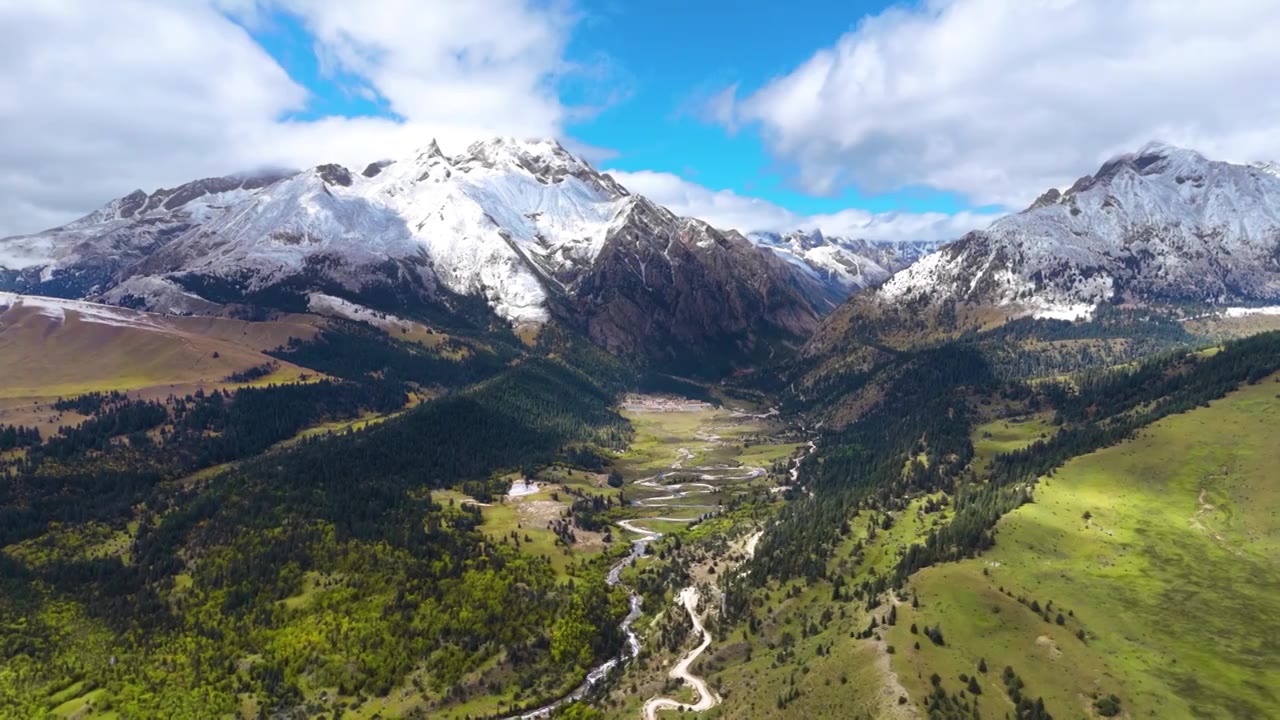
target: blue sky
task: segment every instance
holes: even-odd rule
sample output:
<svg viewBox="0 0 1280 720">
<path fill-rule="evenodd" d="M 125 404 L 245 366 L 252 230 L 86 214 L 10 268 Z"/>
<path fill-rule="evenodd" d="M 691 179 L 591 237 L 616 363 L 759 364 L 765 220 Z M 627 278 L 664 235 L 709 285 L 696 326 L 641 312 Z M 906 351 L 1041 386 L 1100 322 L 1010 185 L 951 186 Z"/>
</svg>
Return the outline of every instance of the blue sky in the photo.
<svg viewBox="0 0 1280 720">
<path fill-rule="evenodd" d="M 613 170 L 668 172 L 710 188 L 760 198 L 805 216 L 857 207 L 878 213 L 895 211 L 952 213 L 974 208 L 961 194 L 908 185 L 890 192 L 870 193 L 852 185 L 827 193 L 806 192 L 789 180 L 784 163 L 770 157 L 757 127 L 726 128 L 707 119 L 703 106 L 712 95 L 734 84 L 745 94 L 791 71 L 819 49 L 835 42 L 864 16 L 881 13 L 892 3 L 801 0 L 784 3 L 747 3 L 724 0 L 631 2 L 624 0 L 589 0 L 572 6 L 576 21 L 565 52 L 566 61 L 583 69 L 568 72 L 556 82 L 556 91 L 564 105 L 581 109 L 563 128 L 569 138 L 609 152 L 602 164 Z M 309 94 L 305 108 L 287 113 L 290 119 L 316 120 L 331 116 L 399 118 L 376 92 L 353 92 L 359 78 L 327 66 L 317 56 L 315 41 L 300 17 L 274 9 L 267 21 L 245 26 L 251 35 Z"/>
<path fill-rule="evenodd" d="M 1026 205 L 1050 187 L 1064 188 L 1108 159 L 1158 139 L 1233 162 L 1280 159 L 1280 95 L 1259 89 L 1280 87 L 1280 5 L 1252 0 L 1181 3 L 1122 0 L 687 0 L 113 0 L 107 3 L 0 2 L 0 41 L 6 69 L 0 81 L 0 236 L 63 224 L 121 195 L 262 167 L 303 168 L 333 161 L 360 168 L 372 160 L 403 157 L 436 137 L 448 153 L 491 136 L 557 137 L 628 186 L 679 213 L 743 231 L 806 228 L 873 239 L 951 239 Z"/>
</svg>

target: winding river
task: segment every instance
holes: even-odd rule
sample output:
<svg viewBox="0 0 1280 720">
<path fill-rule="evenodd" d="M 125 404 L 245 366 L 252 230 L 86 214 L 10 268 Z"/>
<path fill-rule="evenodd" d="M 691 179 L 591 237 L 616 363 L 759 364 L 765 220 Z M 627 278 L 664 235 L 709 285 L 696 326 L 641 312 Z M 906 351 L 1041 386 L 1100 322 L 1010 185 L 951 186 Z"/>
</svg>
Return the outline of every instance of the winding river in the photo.
<svg viewBox="0 0 1280 720">
<path fill-rule="evenodd" d="M 768 471 L 763 467 L 720 464 L 707 466 L 683 467 L 695 454 L 687 448 L 678 448 L 677 458 L 668 469 L 633 483 L 638 486 L 663 489 L 667 494 L 635 501 L 635 507 L 676 507 L 714 512 L 718 506 L 711 503 L 701 505 L 673 501 L 714 493 L 717 487 L 706 482 L 662 483 L 667 477 L 694 475 L 701 481 L 742 481 L 763 477 Z M 644 716 L 650 720 L 662 709 L 705 711 L 718 704 L 721 699 L 702 680 L 688 671 L 693 662 L 711 644 L 711 636 L 705 629 L 697 612 L 698 592 L 695 587 L 686 587 L 677 596 L 677 603 L 684 606 L 691 619 L 696 633 L 704 636 L 701 644 L 683 657 L 670 673 L 670 677 L 682 679 L 693 687 L 700 697 L 696 704 L 686 704 L 666 698 L 652 698 L 644 705 Z M 642 597 L 628 587 L 630 610 L 619 626 L 626 638 L 626 645 L 620 654 L 591 669 L 581 684 L 568 694 L 546 705 L 504 720 L 534 720 L 548 717 L 552 711 L 583 698 L 621 664 L 637 656 L 642 644 L 632 627 L 641 614 Z M 696 518 L 653 517 L 616 521 L 617 527 L 640 536 L 632 542 L 629 554 L 612 567 L 605 579 L 610 587 L 620 585 L 622 572 L 644 555 L 648 545 L 661 537 L 661 533 L 635 525 L 647 521 L 693 522 Z M 793 459 L 789 475 L 792 485 L 797 481 L 801 461 L 816 450 L 816 444 L 810 441 L 808 452 Z M 759 531 L 748 540 L 746 548 L 748 556 L 752 555 L 763 533 Z M 721 444 L 719 436 L 698 432 L 697 438 L 713 445 Z M 751 417 L 766 417 L 776 411 Z"/>
</svg>

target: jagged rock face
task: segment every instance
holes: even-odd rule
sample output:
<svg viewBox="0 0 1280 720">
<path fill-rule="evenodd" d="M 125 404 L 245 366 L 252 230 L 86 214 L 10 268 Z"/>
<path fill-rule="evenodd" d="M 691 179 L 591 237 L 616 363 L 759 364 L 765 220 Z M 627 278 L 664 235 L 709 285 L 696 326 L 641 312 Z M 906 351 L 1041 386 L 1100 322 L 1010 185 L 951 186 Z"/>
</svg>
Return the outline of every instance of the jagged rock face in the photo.
<svg viewBox="0 0 1280 720">
<path fill-rule="evenodd" d="M 725 234 L 651 204 L 570 154 L 556 142 L 498 139 L 471 145 L 465 152 L 449 158 L 434 142 L 408 157 L 372 163 L 359 173 L 332 163 L 301 172 L 202 180 L 150 194 L 134 192 L 73 223 L 40 234 L 0 240 L 0 288 L 39 293 L 61 281 L 58 294 L 171 312 L 211 312 L 226 303 L 248 303 L 290 310 L 305 309 L 316 292 L 379 304 L 449 305 L 466 296 L 482 298 L 497 315 L 513 323 L 543 323 L 555 315 L 581 327 L 604 346 L 666 362 L 715 350 L 722 357 L 753 352 L 765 336 L 803 337 L 816 325 L 813 282 L 737 234 Z"/>
<path fill-rule="evenodd" d="M 996 306 L 1052 317 L 1087 316 L 1098 303 L 1250 303 L 1280 300 L 1280 179 L 1265 166 L 1245 166 L 1212 161 L 1191 150 L 1153 144 L 1105 163 L 1096 174 L 1081 178 L 1066 191 L 1049 190 L 1025 211 L 999 220 L 986 230 L 972 233 L 892 277 L 877 294 L 888 303 L 924 299 L 934 303 L 956 301 Z"/>
<path fill-rule="evenodd" d="M 358 293 L 371 285 L 386 285 L 389 270 L 396 286 L 426 302 L 448 294 L 483 297 L 501 317 L 516 323 L 544 321 L 548 318 L 548 298 L 589 268 L 610 226 L 628 202 L 628 195 L 612 179 L 597 173 L 553 142 L 494 141 L 474 144 L 459 156 L 447 157 L 435 143 L 406 158 L 374 163 L 358 174 L 336 165 L 325 165 L 296 174 L 260 191 L 230 211 L 208 219 L 129 268 L 105 297 L 113 301 L 141 297 L 146 305 L 182 304 L 184 293 L 197 292 L 190 276 L 228 278 L 252 294 L 283 283 Z"/>
<path fill-rule="evenodd" d="M 770 344 L 777 341 L 798 343 L 816 327 L 818 317 L 797 276 L 783 263 L 759 249 L 739 234 L 719 231 L 700 221 L 679 217 L 641 198 L 634 202 L 622 223 L 611 233 L 593 267 L 574 288 L 573 305 L 590 338 L 611 351 L 652 356 L 666 365 L 698 372 L 718 372 L 763 356 Z"/>
</svg>

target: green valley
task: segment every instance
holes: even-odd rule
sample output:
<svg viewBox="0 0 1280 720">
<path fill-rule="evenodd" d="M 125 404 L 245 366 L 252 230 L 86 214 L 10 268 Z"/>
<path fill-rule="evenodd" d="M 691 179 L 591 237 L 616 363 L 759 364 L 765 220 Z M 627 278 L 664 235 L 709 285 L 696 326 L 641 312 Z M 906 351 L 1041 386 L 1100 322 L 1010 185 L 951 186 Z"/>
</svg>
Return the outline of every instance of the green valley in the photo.
<svg viewBox="0 0 1280 720">
<path fill-rule="evenodd" d="M 770 720 L 1280 719 L 1280 165 L 1221 161 L 1163 142 L 1133 143 L 1145 130 L 1194 137 L 1235 159 L 1275 145 L 1264 98 L 1280 15 L 1259 3 L 1194 10 L 1155 3 L 901 1 L 857 16 L 841 5 L 672 9 L 619 2 L 129 2 L 0 3 L 16 94 L 1 185 L 0 260 L 0 720 Z M 812 24 L 834 44 L 805 61 L 787 21 Z M 635 95 L 680 101 L 665 119 L 613 108 Z M 163 184 L 214 171 L 227 174 L 113 196 L 153 174 Z M 630 68 L 591 43 L 625 44 Z M 717 145 L 715 126 L 740 137 Z"/>
</svg>

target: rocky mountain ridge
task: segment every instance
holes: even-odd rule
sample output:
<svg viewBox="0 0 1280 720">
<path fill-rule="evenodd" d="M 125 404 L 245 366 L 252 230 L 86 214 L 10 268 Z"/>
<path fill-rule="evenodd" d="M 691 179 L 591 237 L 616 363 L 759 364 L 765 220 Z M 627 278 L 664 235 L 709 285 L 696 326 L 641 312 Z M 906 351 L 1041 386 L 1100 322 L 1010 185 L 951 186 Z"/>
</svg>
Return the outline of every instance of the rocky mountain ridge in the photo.
<svg viewBox="0 0 1280 720">
<path fill-rule="evenodd" d="M 950 301 L 1002 307 L 1010 314 L 1065 318 L 1088 317 L 1098 304 L 1198 303 L 1215 305 L 1280 301 L 1280 178 L 1264 166 L 1239 165 L 1209 160 L 1195 151 L 1152 142 L 1133 153 L 1120 155 L 1103 164 L 1095 174 L 1082 177 L 1065 191 L 1049 189 L 1026 210 L 998 220 L 986 230 L 972 232 L 894 276 L 879 289 L 876 298 L 889 303 L 923 300 L 932 305 Z"/>
<path fill-rule="evenodd" d="M 551 140 L 524 141 L 498 137 L 448 157 L 434 141 L 408 157 L 371 163 L 359 173 L 338 165 L 323 165 L 298 172 L 199 180 L 170 190 L 131 193 L 76 221 L 42 233 L 0 240 L 0 289 L 99 301 L 173 313 L 215 313 L 232 304 L 302 311 L 318 293 L 390 311 L 437 305 L 445 315 L 478 297 L 500 318 L 518 326 L 560 321 L 579 328 L 607 348 L 636 353 L 663 362 L 707 356 L 753 355 L 766 337 L 797 344 L 816 327 L 822 299 L 833 296 L 826 279 L 798 270 L 736 232 L 721 232 L 699 220 L 680 217 L 619 185 Z"/>
<path fill-rule="evenodd" d="M 1190 328 L 1217 323 L 1227 333 L 1220 319 L 1260 315 L 1280 306 L 1280 179 L 1268 167 L 1215 162 L 1192 150 L 1151 142 L 1135 152 L 1116 156 L 1063 190 L 1049 189 L 1024 211 L 1001 218 L 985 230 L 971 232 L 903 269 L 875 289 L 861 292 L 829 314 L 799 353 L 800 362 L 793 376 L 796 387 L 817 388 L 892 361 L 897 353 L 922 349 L 978 331 L 1006 330 L 1003 350 L 1017 349 L 1039 359 L 1022 365 L 1066 370 L 1087 365 L 1088 355 L 1124 362 L 1142 348 L 1173 346 L 1193 340 Z M 1070 329 L 1036 321 L 1093 321 Z M 1073 338 L 1061 347 L 1035 340 Z"/>
</svg>

